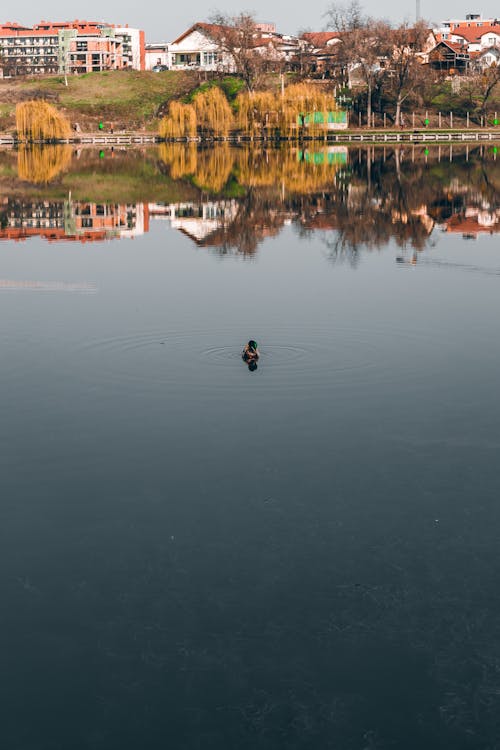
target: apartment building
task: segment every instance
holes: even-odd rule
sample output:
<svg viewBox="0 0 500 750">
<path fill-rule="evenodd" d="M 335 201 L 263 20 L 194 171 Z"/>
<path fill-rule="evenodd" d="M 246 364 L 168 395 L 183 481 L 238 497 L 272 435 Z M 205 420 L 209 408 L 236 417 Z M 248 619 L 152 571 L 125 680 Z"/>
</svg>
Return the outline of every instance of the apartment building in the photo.
<svg viewBox="0 0 500 750">
<path fill-rule="evenodd" d="M 479 14 L 467 14 L 465 19 L 452 19 L 443 22 L 439 28 L 435 31 L 435 35 L 438 42 L 443 41 L 467 47 L 468 52 L 478 52 L 490 47 L 496 46 L 500 46 L 500 20 L 493 18 L 484 18 Z"/>
<path fill-rule="evenodd" d="M 131 69 L 145 70 L 145 45 L 144 32 L 138 29 L 95 22 L 75 20 L 71 22 L 54 22 L 42 21 L 32 27 L 23 26 L 13 22 L 8 22 L 0 26 L 0 69 L 5 76 L 31 75 L 43 74 L 99 72 L 105 70 Z"/>
</svg>

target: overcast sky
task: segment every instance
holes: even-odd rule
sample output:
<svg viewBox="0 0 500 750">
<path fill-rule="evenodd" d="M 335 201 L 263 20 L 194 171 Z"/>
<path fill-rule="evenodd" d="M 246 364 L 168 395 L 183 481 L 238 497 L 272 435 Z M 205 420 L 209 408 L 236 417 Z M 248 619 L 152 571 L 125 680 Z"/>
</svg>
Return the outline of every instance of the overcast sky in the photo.
<svg viewBox="0 0 500 750">
<path fill-rule="evenodd" d="M 323 15 L 330 4 L 329 0 L 311 0 L 304 4 L 287 0 L 256 0 L 240 6 L 222 0 L 207 4 L 194 0 L 190 2 L 170 3 L 160 6 L 150 3 L 146 5 L 128 0 L 87 0 L 85 4 L 64 2 L 60 0 L 45 0 L 41 3 L 28 0 L 19 5 L 4 0 L 1 4 L 0 22 L 9 21 L 32 24 L 40 20 L 71 20 L 80 17 L 90 20 L 103 20 L 111 23 L 126 24 L 144 29 L 147 41 L 171 41 L 196 21 L 206 20 L 215 9 L 234 13 L 244 10 L 253 11 L 258 20 L 275 21 L 279 32 L 295 33 L 300 29 L 322 30 L 326 24 Z M 451 17 L 464 17 L 467 12 L 479 12 L 485 17 L 495 17 L 494 5 L 492 0 L 477 8 L 469 5 L 458 5 L 450 0 L 421 0 L 421 16 L 435 22 Z M 406 4 L 393 0 L 382 4 L 376 0 L 367 0 L 361 4 L 367 14 L 387 18 L 393 21 L 415 19 L 415 0 Z M 496 14 L 500 16 L 497 3 Z"/>
</svg>

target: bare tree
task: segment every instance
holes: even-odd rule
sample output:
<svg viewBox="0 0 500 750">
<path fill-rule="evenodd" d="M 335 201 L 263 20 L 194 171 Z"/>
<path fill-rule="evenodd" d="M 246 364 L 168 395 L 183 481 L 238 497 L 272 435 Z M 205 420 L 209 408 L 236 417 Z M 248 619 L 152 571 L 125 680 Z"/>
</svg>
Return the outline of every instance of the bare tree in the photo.
<svg viewBox="0 0 500 750">
<path fill-rule="evenodd" d="M 395 99 L 396 106 L 395 115 L 395 124 L 398 128 L 401 124 L 401 111 L 403 103 L 415 90 L 424 73 L 421 54 L 428 34 L 428 27 L 425 22 L 421 21 L 411 27 L 406 24 L 402 24 L 394 29 L 388 29 L 387 38 L 384 44 L 389 51 L 388 68 L 388 80 L 389 88 Z"/>
<path fill-rule="evenodd" d="M 493 93 L 500 81 L 500 67 L 494 64 L 479 72 L 470 79 L 470 85 L 471 95 L 478 112 L 482 117 L 486 117 L 486 111 L 487 105 Z"/>
<path fill-rule="evenodd" d="M 337 70 L 340 71 L 343 84 L 347 73 L 348 80 L 352 78 L 357 79 L 367 88 L 367 121 L 371 123 L 373 93 L 376 88 L 380 88 L 387 72 L 385 65 L 388 53 L 387 41 L 390 27 L 386 21 L 377 21 L 365 16 L 358 0 L 352 0 L 348 3 L 331 5 L 325 15 L 331 28 L 338 32 L 342 41 L 335 45 L 335 59 Z"/>
<path fill-rule="evenodd" d="M 388 73 L 387 60 L 391 53 L 389 38 L 390 27 L 385 21 L 377 21 L 367 18 L 362 25 L 347 33 L 344 40 L 345 53 L 350 57 L 350 64 L 352 73 L 357 74 L 366 87 L 367 91 L 367 122 L 371 124 L 372 108 L 372 99 L 374 91 L 381 88 Z"/>
<path fill-rule="evenodd" d="M 219 47 L 224 56 L 232 62 L 236 73 L 241 76 L 248 90 L 252 91 L 267 66 L 267 57 L 261 50 L 257 49 L 257 38 L 260 34 L 253 14 L 243 12 L 235 16 L 216 11 L 209 21 L 213 24 L 211 31 L 212 37 Z"/>
<path fill-rule="evenodd" d="M 363 27 L 366 23 L 366 19 L 363 12 L 359 0 L 349 0 L 349 2 L 339 3 L 332 3 L 324 14 L 328 28 L 336 31 L 345 33 L 350 32 Z"/>
</svg>

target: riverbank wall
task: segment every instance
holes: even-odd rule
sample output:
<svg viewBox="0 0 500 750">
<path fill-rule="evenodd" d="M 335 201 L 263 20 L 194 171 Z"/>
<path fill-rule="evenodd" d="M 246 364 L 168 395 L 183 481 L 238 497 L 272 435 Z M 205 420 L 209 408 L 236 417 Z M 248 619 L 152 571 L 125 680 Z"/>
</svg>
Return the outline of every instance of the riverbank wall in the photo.
<svg viewBox="0 0 500 750">
<path fill-rule="evenodd" d="M 33 140 L 28 143 L 42 145 L 48 143 L 103 146 L 150 145 L 167 142 L 210 144 L 219 143 L 229 143 L 233 144 L 246 143 L 270 144 L 287 143 L 298 144 L 308 142 L 337 144 L 364 143 L 368 144 L 401 143 L 415 143 L 430 144 L 466 142 L 500 142 L 500 129 L 490 130 L 482 130 L 434 131 L 413 130 L 415 131 L 360 130 L 329 132 L 322 136 L 311 136 L 305 135 L 295 138 L 270 136 L 266 134 L 250 136 L 232 135 L 225 137 L 184 137 L 165 139 L 154 133 L 133 132 L 119 133 L 79 133 L 67 138 L 52 140 Z M 18 146 L 26 143 L 11 135 L 0 135 L 0 146 Z"/>
</svg>

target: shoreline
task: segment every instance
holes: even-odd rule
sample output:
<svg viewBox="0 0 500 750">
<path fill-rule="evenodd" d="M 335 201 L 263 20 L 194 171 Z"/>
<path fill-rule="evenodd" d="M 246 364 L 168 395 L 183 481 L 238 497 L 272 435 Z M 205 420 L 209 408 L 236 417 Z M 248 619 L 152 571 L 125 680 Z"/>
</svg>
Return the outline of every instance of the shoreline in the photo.
<svg viewBox="0 0 500 750">
<path fill-rule="evenodd" d="M 227 136 L 209 137 L 179 137 L 166 139 L 155 133 L 133 132 L 110 133 L 106 134 L 81 133 L 62 139 L 36 139 L 28 141 L 17 139 L 14 135 L 0 134 L 0 146 L 43 145 L 154 145 L 165 143 L 189 143 L 204 144 L 227 143 L 234 145 L 247 143 L 272 144 L 286 143 L 300 145 L 306 143 L 341 144 L 364 143 L 368 144 L 379 143 L 423 143 L 427 144 L 481 142 L 500 142 L 500 129 L 471 129 L 449 130 L 393 130 L 373 129 L 365 131 L 361 130 L 351 130 L 326 134 L 321 136 L 312 136 L 304 135 L 299 138 L 263 135 L 245 136 L 236 134 Z"/>
</svg>

